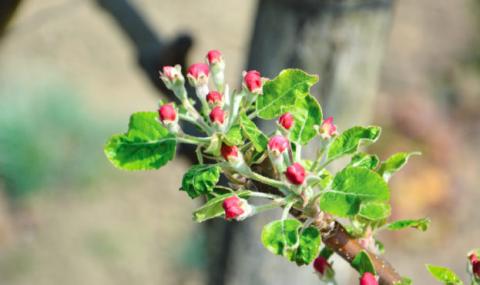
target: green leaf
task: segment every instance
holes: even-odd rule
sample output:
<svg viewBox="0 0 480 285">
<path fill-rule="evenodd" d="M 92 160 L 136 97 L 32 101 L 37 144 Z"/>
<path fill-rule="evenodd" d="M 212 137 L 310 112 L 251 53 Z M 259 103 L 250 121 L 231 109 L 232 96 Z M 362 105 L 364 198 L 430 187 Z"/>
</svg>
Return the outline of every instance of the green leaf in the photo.
<svg viewBox="0 0 480 285">
<path fill-rule="evenodd" d="M 158 169 L 174 158 L 176 147 L 176 137 L 160 124 L 157 119 L 158 115 L 154 112 L 138 112 L 131 116 L 127 133 L 112 136 L 107 143 L 104 149 L 106 156 L 115 167 L 126 170 L 145 170 Z"/>
<path fill-rule="evenodd" d="M 263 244 L 268 250 L 277 255 L 284 256 L 291 261 L 299 244 L 299 231 L 302 225 L 298 220 L 292 219 L 288 219 L 286 220 L 280 220 L 274 221 L 268 224 L 263 228 L 261 236 L 261 240 Z"/>
<path fill-rule="evenodd" d="M 320 183 L 319 184 L 322 189 L 326 189 L 331 183 L 333 179 L 333 175 L 328 171 L 329 170 L 323 169 L 319 175 L 320 181 Z"/>
<path fill-rule="evenodd" d="M 203 194 L 207 194 L 212 191 L 214 187 L 217 183 L 220 177 L 221 168 L 217 165 L 199 164 L 201 165 L 194 165 L 184 174 L 182 182 L 182 186 L 181 190 L 187 192 L 190 198 L 195 198 Z"/>
<path fill-rule="evenodd" d="M 381 131 L 380 127 L 372 126 L 364 127 L 356 126 L 345 131 L 334 139 L 329 148 L 327 156 L 327 160 L 332 160 L 340 157 L 344 155 L 351 154 L 356 152 L 361 142 L 364 141 L 371 143 L 376 141 L 380 135 Z"/>
<path fill-rule="evenodd" d="M 291 141 L 298 142 L 303 145 L 307 144 L 307 143 L 317 135 L 317 130 L 313 127 L 322 123 L 323 117 L 321 108 L 319 104 L 315 98 L 309 95 L 297 100 L 295 104 L 295 109 L 291 112 L 294 117 L 294 124 L 290 130 L 289 137 Z"/>
<path fill-rule="evenodd" d="M 419 229 L 417 230 L 425 231 L 427 230 L 430 223 L 431 222 L 429 218 L 421 218 L 423 219 L 411 220 L 400 220 L 390 223 L 385 227 L 389 230 L 391 230 L 395 231 L 404 229 L 409 227 Z"/>
<path fill-rule="evenodd" d="M 351 159 L 351 161 L 348 165 L 348 166 L 357 167 L 362 167 L 373 170 L 377 167 L 379 163 L 379 159 L 377 155 L 370 154 L 362 152 L 361 152 L 354 154 Z"/>
<path fill-rule="evenodd" d="M 224 214 L 224 210 L 222 206 L 224 200 L 234 195 L 236 195 L 243 199 L 247 199 L 250 195 L 251 191 L 237 191 L 239 192 L 223 194 L 211 199 L 205 204 L 193 212 L 193 217 L 194 221 L 199 222 L 203 222 L 210 219 L 222 216 Z"/>
<path fill-rule="evenodd" d="M 295 69 L 285 69 L 278 76 L 271 80 L 266 82 L 263 87 L 263 94 L 258 97 L 256 103 L 256 111 L 259 117 L 265 119 L 273 119 L 281 115 L 294 106 L 298 98 L 303 98 L 309 95 L 310 88 L 318 81 L 318 76 L 308 74 L 301 70 Z"/>
<path fill-rule="evenodd" d="M 224 136 L 224 140 L 229 146 L 240 145 L 244 142 L 241 130 L 240 125 L 233 125 L 229 130 Z"/>
<path fill-rule="evenodd" d="M 294 259 L 297 265 L 306 265 L 311 263 L 318 255 L 320 251 L 321 239 L 320 233 L 318 229 L 314 227 L 308 227 L 301 232 L 300 237 L 300 241 L 299 246 L 296 252 L 295 251 Z"/>
<path fill-rule="evenodd" d="M 463 283 L 457 275 L 451 270 L 449 268 L 431 265 L 432 264 L 427 264 L 426 266 L 428 271 L 430 272 L 433 277 L 447 285 L 463 285 Z"/>
<path fill-rule="evenodd" d="M 380 202 L 368 202 L 361 205 L 360 208 L 358 215 L 362 217 L 363 218 L 373 221 L 383 220 L 389 217 L 391 213 L 391 207 L 388 203 Z"/>
<path fill-rule="evenodd" d="M 409 153 L 405 152 L 401 152 L 393 155 L 381 164 L 379 171 L 378 171 L 381 176 L 387 181 L 388 181 L 393 174 L 398 171 L 407 163 L 410 156 L 415 155 L 419 155 L 422 153 L 418 152 L 411 152 Z"/>
<path fill-rule="evenodd" d="M 356 215 L 360 210 L 361 205 L 370 202 L 382 202 L 387 203 L 389 200 L 389 190 L 385 181 L 376 173 L 365 168 L 353 167 L 348 167 L 335 175 L 331 188 L 325 192 L 320 199 L 320 205 L 321 209 L 331 214 L 343 217 L 348 217 Z"/>
<path fill-rule="evenodd" d="M 268 141 L 268 139 L 256 125 L 253 121 L 249 119 L 247 115 L 243 112 L 240 117 L 240 126 L 243 131 L 245 136 L 251 141 L 257 152 L 263 152 L 266 148 Z"/>
<path fill-rule="evenodd" d="M 365 272 L 369 272 L 375 275 L 376 275 L 376 271 L 372 261 L 369 256 L 365 250 L 362 250 L 362 251 L 358 253 L 352 261 L 351 263 L 352 267 L 354 267 L 362 276 Z"/>
</svg>

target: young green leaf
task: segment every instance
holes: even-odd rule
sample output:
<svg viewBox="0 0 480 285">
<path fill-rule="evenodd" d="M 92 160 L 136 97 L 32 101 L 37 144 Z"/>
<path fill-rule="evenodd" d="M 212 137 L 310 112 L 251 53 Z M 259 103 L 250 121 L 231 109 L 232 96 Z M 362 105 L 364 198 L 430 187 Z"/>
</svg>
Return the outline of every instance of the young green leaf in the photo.
<svg viewBox="0 0 480 285">
<path fill-rule="evenodd" d="M 212 191 L 214 187 L 217 183 L 220 177 L 220 173 L 221 169 L 218 165 L 213 165 L 201 164 L 192 166 L 184 175 L 182 181 L 182 186 L 181 190 L 187 192 L 190 198 L 195 198 L 203 194 L 207 194 Z"/>
<path fill-rule="evenodd" d="M 299 265 L 306 265 L 311 263 L 318 255 L 320 251 L 321 239 L 320 233 L 318 229 L 314 227 L 308 227 L 302 231 L 300 235 L 300 241 L 299 246 L 294 255 L 294 261 Z"/>
<path fill-rule="evenodd" d="M 292 112 L 294 119 L 294 124 L 289 133 L 289 137 L 291 141 L 299 142 L 300 144 L 304 145 L 306 144 L 317 135 L 317 131 L 313 126 L 321 124 L 323 117 L 321 108 L 319 104 L 315 98 L 307 94 L 304 98 L 298 99 Z"/>
<path fill-rule="evenodd" d="M 249 198 L 251 191 L 240 191 L 233 193 L 228 193 L 221 195 L 209 200 L 208 202 L 193 212 L 193 217 L 194 221 L 199 222 L 203 222 L 210 219 L 222 216 L 224 214 L 224 210 L 222 206 L 224 200 L 234 195 L 236 195 L 241 198 L 245 199 Z"/>
<path fill-rule="evenodd" d="M 321 209 L 331 214 L 343 217 L 348 217 L 353 216 L 359 213 L 361 205 L 370 202 L 379 202 L 388 203 L 390 196 L 388 186 L 384 180 L 376 173 L 365 168 L 355 167 L 348 167 L 335 175 L 331 188 L 325 192 L 320 199 L 320 205 Z"/>
<path fill-rule="evenodd" d="M 426 265 L 428 271 L 430 272 L 433 277 L 447 285 L 463 285 L 463 283 L 457 275 L 451 270 L 445 267 L 436 266 L 429 264 Z"/>
<path fill-rule="evenodd" d="M 429 218 L 421 218 L 423 219 L 411 220 L 400 220 L 390 223 L 385 227 L 389 230 L 395 231 L 404 229 L 409 227 L 419 229 L 417 230 L 425 231 L 427 230 L 430 223 L 431 222 Z"/>
<path fill-rule="evenodd" d="M 280 220 L 274 221 L 268 224 L 263 228 L 261 236 L 261 240 L 263 244 L 268 250 L 277 255 L 283 256 L 287 258 L 288 260 L 292 260 L 295 252 L 299 245 L 299 231 L 302 225 L 298 220 L 292 219 L 285 220 Z"/>
<path fill-rule="evenodd" d="M 379 159 L 377 155 L 370 154 L 362 152 L 360 152 L 353 155 L 350 162 L 347 166 L 358 167 L 362 167 L 373 170 L 377 167 L 379 163 Z"/>
<path fill-rule="evenodd" d="M 388 203 L 382 202 L 366 202 L 361 205 L 360 208 L 358 215 L 363 218 L 373 221 L 383 220 L 389 217 L 391 213 L 391 207 Z"/>
<path fill-rule="evenodd" d="M 352 267 L 354 267 L 362 276 L 365 272 L 369 272 L 375 275 L 376 275 L 376 271 L 372 261 L 369 256 L 367 252 L 364 250 L 362 250 L 355 256 L 351 263 Z"/>
<path fill-rule="evenodd" d="M 285 69 L 278 76 L 264 84 L 263 89 L 263 94 L 258 97 L 256 103 L 256 111 L 259 117 L 265 119 L 273 119 L 281 115 L 294 106 L 298 98 L 303 98 L 309 95 L 310 88 L 318 81 L 318 76 L 308 74 L 301 70 L 295 69 Z"/>
<path fill-rule="evenodd" d="M 241 130 L 240 125 L 233 125 L 229 130 L 224 136 L 224 139 L 227 144 L 231 146 L 236 145 L 238 146 L 239 145 L 243 144 L 244 140 L 243 139 Z"/>
<path fill-rule="evenodd" d="M 115 167 L 126 170 L 145 170 L 158 169 L 174 158 L 176 147 L 176 139 L 174 134 L 172 134 L 157 121 L 158 114 L 154 112 L 138 112 L 131 116 L 127 133 L 115 135 L 111 137 L 105 146 L 104 151 L 107 157 Z"/>
<path fill-rule="evenodd" d="M 381 176 L 387 181 L 388 181 L 393 174 L 398 171 L 407 163 L 410 156 L 415 155 L 419 155 L 422 153 L 418 152 L 411 152 L 409 153 L 405 152 L 401 152 L 393 155 L 381 164 L 380 168 L 378 171 Z"/>
<path fill-rule="evenodd" d="M 266 148 L 268 141 L 268 140 L 267 136 L 263 134 L 261 130 L 259 129 L 258 128 L 252 120 L 250 120 L 246 114 L 242 113 L 240 117 L 240 126 L 244 133 L 245 137 L 246 137 L 251 141 L 257 152 L 263 152 Z"/>
<path fill-rule="evenodd" d="M 351 154 L 356 152 L 361 142 L 363 141 L 371 143 L 376 141 L 380 135 L 381 131 L 380 127 L 372 126 L 364 127 L 356 126 L 345 131 L 334 139 L 329 148 L 327 155 L 327 160 L 332 160 L 340 157 L 344 155 Z"/>
</svg>

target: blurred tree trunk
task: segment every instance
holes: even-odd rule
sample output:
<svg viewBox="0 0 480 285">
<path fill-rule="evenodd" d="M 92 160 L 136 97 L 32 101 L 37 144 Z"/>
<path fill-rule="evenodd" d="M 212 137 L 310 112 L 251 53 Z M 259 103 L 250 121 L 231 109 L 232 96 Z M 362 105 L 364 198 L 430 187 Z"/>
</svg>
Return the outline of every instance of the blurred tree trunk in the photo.
<svg viewBox="0 0 480 285">
<path fill-rule="evenodd" d="M 383 53 L 390 26 L 392 11 L 392 0 L 260 0 L 258 7 L 248 61 L 248 69 L 258 69 L 265 77 L 273 77 L 283 69 L 289 67 L 297 67 L 320 76 L 320 81 L 314 89 L 315 96 L 321 100 L 325 115 L 335 115 L 335 122 L 342 130 L 354 124 L 368 124 L 374 111 L 376 94 Z M 219 258 L 211 260 L 208 284 L 226 284 L 230 285 L 251 284 L 257 285 L 268 284 L 317 284 L 318 280 L 309 267 L 299 268 L 283 259 L 273 255 L 263 248 L 260 241 L 260 235 L 263 225 L 281 216 L 279 212 L 253 218 L 241 223 L 230 223 L 226 226 L 216 223 L 209 232 L 209 237 L 216 237 L 215 242 L 210 244 L 211 253 L 217 251 Z M 347 284 L 348 276 L 338 274 L 340 284 Z"/>
<path fill-rule="evenodd" d="M 22 0 L 1 0 L 0 3 L 0 36 L 2 35 L 9 22 L 12 18 L 15 12 L 21 1 Z"/>
</svg>

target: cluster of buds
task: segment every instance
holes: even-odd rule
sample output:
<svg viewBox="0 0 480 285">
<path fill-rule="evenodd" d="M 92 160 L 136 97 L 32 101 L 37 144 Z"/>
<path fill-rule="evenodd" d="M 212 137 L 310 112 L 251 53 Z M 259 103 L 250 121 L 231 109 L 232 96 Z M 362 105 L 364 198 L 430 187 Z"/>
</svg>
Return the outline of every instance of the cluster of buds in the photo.
<svg viewBox="0 0 480 285">
<path fill-rule="evenodd" d="M 234 195 L 234 196 L 228 198 L 224 200 L 222 205 L 224 210 L 226 220 L 234 220 L 239 221 L 243 220 L 252 214 L 253 210 L 252 206 L 250 206 L 246 200 L 238 197 L 239 196 Z"/>
<path fill-rule="evenodd" d="M 376 276 L 369 272 L 366 272 L 361 276 L 359 284 L 362 285 L 378 285 L 378 281 L 376 277 Z"/>
<path fill-rule="evenodd" d="M 471 267 L 471 271 L 475 279 L 480 279 L 480 261 L 478 258 L 477 254 L 474 252 L 472 252 L 469 256 L 469 262 Z"/>
</svg>

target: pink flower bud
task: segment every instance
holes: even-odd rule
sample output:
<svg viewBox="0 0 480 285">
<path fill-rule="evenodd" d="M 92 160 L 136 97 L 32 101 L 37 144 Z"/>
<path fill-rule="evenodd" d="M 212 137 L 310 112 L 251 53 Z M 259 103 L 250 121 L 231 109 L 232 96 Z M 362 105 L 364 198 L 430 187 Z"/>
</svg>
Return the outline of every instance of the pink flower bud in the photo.
<svg viewBox="0 0 480 285">
<path fill-rule="evenodd" d="M 319 130 L 320 136 L 324 139 L 329 139 L 334 136 L 337 135 L 337 129 L 336 125 L 333 124 L 333 117 L 328 117 L 328 118 L 324 120 Z"/>
<path fill-rule="evenodd" d="M 478 257 L 475 253 L 471 253 L 468 258 L 469 258 L 469 259 L 472 264 L 477 261 L 478 261 Z"/>
<path fill-rule="evenodd" d="M 293 118 L 292 114 L 287 112 L 281 116 L 280 117 L 278 121 L 281 126 L 287 130 L 289 130 L 292 126 L 294 122 L 294 118 Z"/>
<path fill-rule="evenodd" d="M 214 105 L 221 104 L 223 99 L 223 97 L 221 93 L 214 91 L 210 91 L 207 95 L 206 99 L 209 104 Z"/>
<path fill-rule="evenodd" d="M 225 113 L 221 107 L 219 106 L 217 106 L 213 108 L 209 116 L 212 123 L 217 123 L 215 124 L 223 125 L 223 124 L 225 120 Z"/>
<path fill-rule="evenodd" d="M 183 85 L 185 79 L 184 78 L 182 74 L 180 65 L 175 65 L 177 66 L 165 66 L 163 67 L 161 72 L 160 73 L 160 79 L 163 81 L 167 88 L 172 89 L 175 84 L 179 83 Z"/>
<path fill-rule="evenodd" d="M 239 157 L 238 148 L 237 146 L 229 146 L 225 144 L 223 144 L 221 148 L 221 154 L 224 159 L 228 161 L 233 161 L 235 160 Z"/>
<path fill-rule="evenodd" d="M 373 274 L 369 272 L 365 272 L 360 279 L 360 285 L 378 285 L 378 281 L 377 280 Z"/>
<path fill-rule="evenodd" d="M 241 206 L 241 201 L 239 197 L 237 196 L 233 196 L 224 200 L 222 205 L 225 212 L 225 217 L 227 220 L 234 219 L 238 217 L 244 213 L 244 210 Z"/>
<path fill-rule="evenodd" d="M 220 51 L 216 50 L 210 50 L 207 54 L 207 60 L 210 65 L 212 65 L 223 61 L 222 53 Z"/>
<path fill-rule="evenodd" d="M 304 168 L 303 167 L 300 163 L 295 163 L 290 166 L 286 170 L 285 174 L 289 182 L 295 185 L 302 185 L 305 180 L 306 173 Z"/>
<path fill-rule="evenodd" d="M 260 94 L 262 93 L 262 81 L 261 77 L 260 72 L 259 72 L 255 70 L 252 70 L 245 73 L 244 74 L 244 84 L 249 91 L 253 93 Z"/>
<path fill-rule="evenodd" d="M 288 139 L 280 135 L 276 135 L 271 138 L 270 139 L 268 143 L 268 148 L 270 152 L 277 156 L 279 155 L 289 148 L 289 143 Z"/>
<path fill-rule="evenodd" d="M 252 212 L 252 208 L 245 199 L 242 199 L 235 195 L 224 200 L 222 205 L 225 212 L 225 219 L 228 220 L 234 219 L 238 221 L 242 220 L 249 216 Z"/>
<path fill-rule="evenodd" d="M 167 123 L 176 121 L 177 113 L 172 103 L 168 103 L 161 106 L 158 111 L 160 119 L 163 123 Z"/>
<path fill-rule="evenodd" d="M 474 260 L 476 261 L 472 262 L 472 271 L 475 277 L 480 279 L 480 260 Z"/>
<path fill-rule="evenodd" d="M 195 63 L 197 64 L 193 64 L 188 68 L 187 72 L 187 76 L 191 84 L 196 87 L 201 85 L 205 85 L 208 83 L 209 67 L 207 64 L 201 63 Z"/>
<path fill-rule="evenodd" d="M 326 273 L 327 269 L 331 268 L 331 266 L 326 259 L 322 256 L 319 256 L 314 260 L 313 265 L 313 266 L 316 272 L 323 276 Z"/>
</svg>

